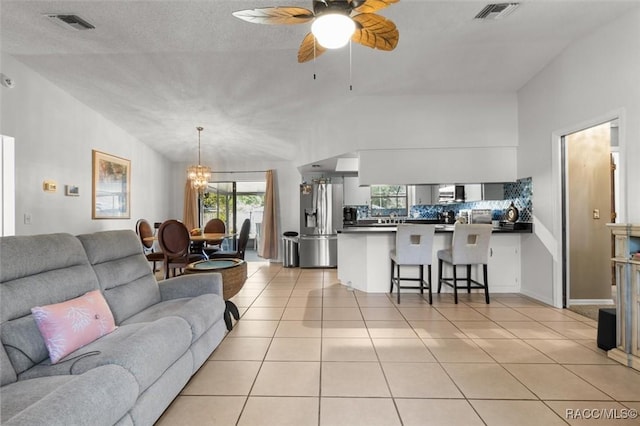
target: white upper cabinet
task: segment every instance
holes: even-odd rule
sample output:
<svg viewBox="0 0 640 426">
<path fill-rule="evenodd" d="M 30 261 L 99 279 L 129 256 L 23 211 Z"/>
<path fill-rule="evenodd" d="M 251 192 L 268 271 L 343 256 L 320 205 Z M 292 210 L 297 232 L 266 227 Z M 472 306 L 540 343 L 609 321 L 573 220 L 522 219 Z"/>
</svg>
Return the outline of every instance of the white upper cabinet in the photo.
<svg viewBox="0 0 640 426">
<path fill-rule="evenodd" d="M 491 183 L 489 184 L 482 184 L 482 200 L 505 200 L 504 193 L 504 183 Z"/>
<path fill-rule="evenodd" d="M 479 201 L 483 199 L 482 194 L 482 184 L 464 184 L 465 190 L 465 201 L 469 202 L 474 201 Z"/>
<path fill-rule="evenodd" d="M 359 177 L 344 177 L 344 186 L 343 184 L 344 192 L 344 205 L 369 205 L 370 201 L 370 187 L 359 187 Z"/>
</svg>

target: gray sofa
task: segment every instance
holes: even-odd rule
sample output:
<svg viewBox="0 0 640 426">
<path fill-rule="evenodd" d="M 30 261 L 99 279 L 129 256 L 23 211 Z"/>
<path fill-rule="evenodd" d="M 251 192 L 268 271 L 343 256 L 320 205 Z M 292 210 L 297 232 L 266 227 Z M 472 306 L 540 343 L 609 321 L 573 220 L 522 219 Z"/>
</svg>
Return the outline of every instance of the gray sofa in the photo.
<svg viewBox="0 0 640 426">
<path fill-rule="evenodd" d="M 226 328 L 223 318 L 225 304 L 222 295 L 222 282 L 219 274 L 200 274 L 181 276 L 160 282 L 156 281 L 135 233 L 125 230 L 101 232 L 74 237 L 68 234 L 0 237 L 0 322 L 1 424 L 6 425 L 152 425 L 225 336 Z M 30 311 L 32 307 L 57 303 L 75 298 L 97 288 L 102 292 L 113 314 L 118 329 L 71 353 L 57 364 L 51 364 L 46 347 Z"/>
</svg>

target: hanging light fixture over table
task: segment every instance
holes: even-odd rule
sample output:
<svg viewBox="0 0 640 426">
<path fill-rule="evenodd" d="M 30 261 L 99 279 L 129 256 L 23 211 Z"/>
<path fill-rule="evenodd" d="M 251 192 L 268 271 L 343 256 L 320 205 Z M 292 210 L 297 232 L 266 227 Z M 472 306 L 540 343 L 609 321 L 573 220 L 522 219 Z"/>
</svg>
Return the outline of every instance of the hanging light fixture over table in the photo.
<svg viewBox="0 0 640 426">
<path fill-rule="evenodd" d="M 198 132 L 198 164 L 187 167 L 187 174 L 188 178 L 191 182 L 192 187 L 198 191 L 203 192 L 208 185 L 208 182 L 211 175 L 211 167 L 201 165 L 201 148 L 200 136 L 202 129 L 204 128 L 200 126 L 196 128 Z"/>
</svg>

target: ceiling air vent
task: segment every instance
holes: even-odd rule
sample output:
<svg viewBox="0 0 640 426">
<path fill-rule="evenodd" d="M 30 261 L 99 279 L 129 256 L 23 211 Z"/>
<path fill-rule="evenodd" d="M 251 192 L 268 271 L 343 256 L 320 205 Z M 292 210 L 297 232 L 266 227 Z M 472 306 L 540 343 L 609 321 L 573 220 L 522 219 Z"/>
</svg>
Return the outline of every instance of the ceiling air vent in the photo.
<svg viewBox="0 0 640 426">
<path fill-rule="evenodd" d="M 48 14 L 47 17 L 57 24 L 64 27 L 68 29 L 79 30 L 88 30 L 96 28 L 93 25 L 76 15 L 52 14 Z"/>
<path fill-rule="evenodd" d="M 512 13 L 519 5 L 519 3 L 500 3 L 498 4 L 490 4 L 484 7 L 475 17 L 475 19 L 490 20 L 500 19 L 505 17 Z"/>
</svg>

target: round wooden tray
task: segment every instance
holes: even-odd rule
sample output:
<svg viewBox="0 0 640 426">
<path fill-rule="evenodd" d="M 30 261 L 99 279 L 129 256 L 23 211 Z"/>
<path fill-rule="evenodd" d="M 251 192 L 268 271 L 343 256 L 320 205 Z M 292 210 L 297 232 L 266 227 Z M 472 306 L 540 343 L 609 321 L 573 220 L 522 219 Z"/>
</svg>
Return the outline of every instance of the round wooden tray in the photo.
<svg viewBox="0 0 640 426">
<path fill-rule="evenodd" d="M 185 269 L 185 273 L 209 273 L 216 272 L 221 274 L 223 282 L 223 297 L 226 301 L 236 295 L 245 283 L 247 276 L 247 265 L 245 261 L 240 259 L 214 259 L 195 262 L 188 265 Z"/>
</svg>

